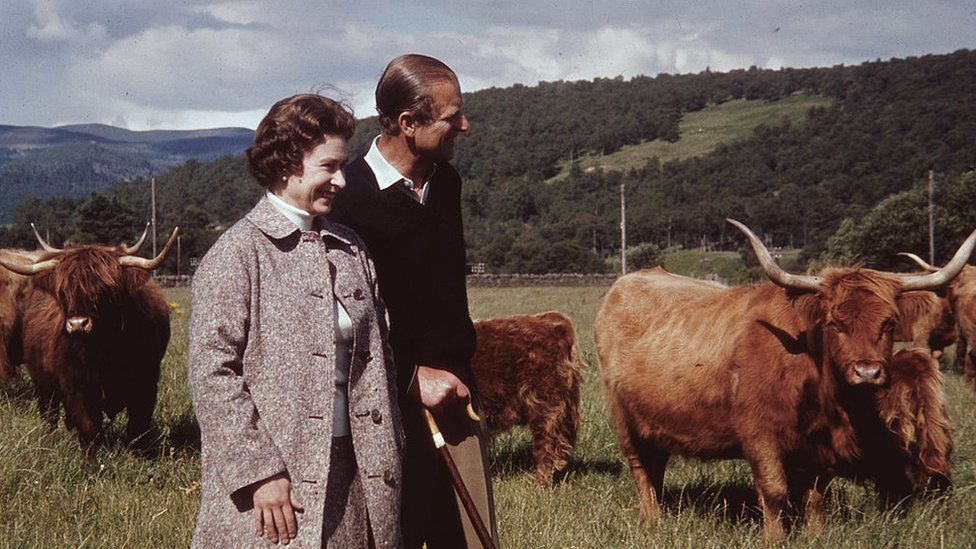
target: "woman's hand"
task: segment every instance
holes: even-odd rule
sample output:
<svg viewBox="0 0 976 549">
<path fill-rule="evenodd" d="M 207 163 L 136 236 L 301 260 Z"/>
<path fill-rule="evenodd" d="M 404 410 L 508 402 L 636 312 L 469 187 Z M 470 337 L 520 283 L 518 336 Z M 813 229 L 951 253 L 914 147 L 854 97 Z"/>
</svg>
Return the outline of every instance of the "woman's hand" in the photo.
<svg viewBox="0 0 976 549">
<path fill-rule="evenodd" d="M 256 484 L 252 497 L 254 506 L 252 511 L 256 529 L 256 533 L 259 537 L 265 535 L 270 542 L 277 544 L 280 540 L 286 545 L 297 536 L 297 524 L 295 512 L 303 512 L 301 505 L 292 489 L 290 480 L 285 473 L 279 473 Z"/>
</svg>

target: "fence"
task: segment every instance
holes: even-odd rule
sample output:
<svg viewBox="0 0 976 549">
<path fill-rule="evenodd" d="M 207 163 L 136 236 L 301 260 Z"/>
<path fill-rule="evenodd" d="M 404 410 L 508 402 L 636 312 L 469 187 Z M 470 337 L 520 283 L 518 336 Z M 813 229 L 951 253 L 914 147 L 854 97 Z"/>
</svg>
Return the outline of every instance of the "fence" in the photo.
<svg viewBox="0 0 976 549">
<path fill-rule="evenodd" d="M 467 276 L 467 287 L 504 287 L 559 286 L 610 286 L 616 279 L 618 275 L 602 274 L 556 273 L 552 274 L 473 274 Z M 156 280 L 162 287 L 178 287 L 189 286 L 192 280 L 191 275 L 157 275 Z"/>
</svg>

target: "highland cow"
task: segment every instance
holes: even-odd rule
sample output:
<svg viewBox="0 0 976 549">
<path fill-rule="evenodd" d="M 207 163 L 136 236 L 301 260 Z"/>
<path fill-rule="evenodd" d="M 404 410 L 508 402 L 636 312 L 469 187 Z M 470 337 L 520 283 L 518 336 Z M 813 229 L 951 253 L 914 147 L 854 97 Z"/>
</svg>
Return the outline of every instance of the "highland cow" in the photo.
<svg viewBox="0 0 976 549">
<path fill-rule="evenodd" d="M 876 390 L 884 388 L 892 377 L 893 330 L 899 321 L 910 323 L 916 292 L 944 287 L 961 271 L 976 244 L 976 230 L 969 236 L 946 267 L 932 274 L 907 275 L 856 268 L 828 268 L 818 276 L 789 274 L 780 268 L 760 240 L 746 226 L 731 220 L 748 238 L 772 284 L 748 285 L 730 288 L 708 288 L 659 269 L 624 276 L 615 283 L 601 305 L 595 324 L 596 345 L 609 408 L 620 444 L 638 488 L 642 519 L 657 519 L 666 463 L 672 454 L 703 458 L 744 458 L 750 463 L 764 518 L 764 539 L 777 540 L 785 536 L 780 516 L 791 498 L 805 511 L 806 526 L 815 531 L 823 521 L 823 492 L 827 480 L 863 461 L 865 455 L 851 417 L 851 401 L 874 402 Z M 868 463 L 855 468 L 870 475 L 877 463 Z"/>
<path fill-rule="evenodd" d="M 477 349 L 471 363 L 489 430 L 493 434 L 509 429 L 515 425 L 527 425 L 532 434 L 532 452 L 536 468 L 534 482 L 540 485 L 550 484 L 556 471 L 564 470 L 576 441 L 579 424 L 579 403 L 582 366 L 571 321 L 560 312 L 552 311 L 533 315 L 516 315 L 475 322 Z"/>
</svg>

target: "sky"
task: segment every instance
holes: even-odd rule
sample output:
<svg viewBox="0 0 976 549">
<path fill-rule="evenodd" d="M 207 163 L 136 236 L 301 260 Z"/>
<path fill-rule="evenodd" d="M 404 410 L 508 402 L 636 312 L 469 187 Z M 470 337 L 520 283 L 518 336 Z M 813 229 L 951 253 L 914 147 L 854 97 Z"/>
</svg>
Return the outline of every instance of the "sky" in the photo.
<svg viewBox="0 0 976 549">
<path fill-rule="evenodd" d="M 549 81 L 607 77 L 725 71 L 754 65 L 763 68 L 828 66 L 976 48 L 976 2 L 929 0 L 867 2 L 835 0 L 802 3 L 798 0 L 604 2 L 600 1 L 510 0 L 459 2 L 455 0 L 406 1 L 248 0 L 214 1 L 190 0 L 3 0 L 0 4 L 0 124 L 51 126 L 78 123 L 105 123 L 134 130 L 187 129 L 233 126 L 254 128 L 275 100 L 312 90 L 345 100 L 360 118 L 374 115 L 372 95 L 377 77 L 391 58 L 402 53 L 417 52 L 437 57 L 456 70 L 463 91 Z"/>
</svg>

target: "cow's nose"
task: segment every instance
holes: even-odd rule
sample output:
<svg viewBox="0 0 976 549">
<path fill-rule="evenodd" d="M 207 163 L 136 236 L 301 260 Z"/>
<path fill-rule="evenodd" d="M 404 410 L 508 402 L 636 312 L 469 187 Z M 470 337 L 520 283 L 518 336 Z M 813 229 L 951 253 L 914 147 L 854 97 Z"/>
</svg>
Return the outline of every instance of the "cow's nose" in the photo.
<svg viewBox="0 0 976 549">
<path fill-rule="evenodd" d="M 90 333 L 92 329 L 93 323 L 91 317 L 72 317 L 66 320 L 66 330 L 68 334 L 85 333 Z"/>
<path fill-rule="evenodd" d="M 873 381 L 879 378 L 882 370 L 881 365 L 875 362 L 868 363 L 855 364 L 854 369 L 856 374 L 861 378 L 867 381 Z"/>
</svg>

